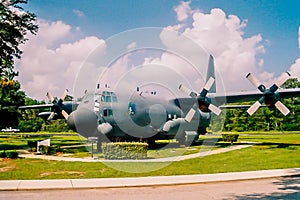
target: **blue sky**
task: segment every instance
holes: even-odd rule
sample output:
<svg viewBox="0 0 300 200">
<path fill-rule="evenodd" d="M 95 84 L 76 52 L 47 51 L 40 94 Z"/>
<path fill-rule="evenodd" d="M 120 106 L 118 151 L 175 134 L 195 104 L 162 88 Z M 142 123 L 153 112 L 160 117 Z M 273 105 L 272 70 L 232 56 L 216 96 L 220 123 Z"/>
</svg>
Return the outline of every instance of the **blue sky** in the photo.
<svg viewBox="0 0 300 200">
<path fill-rule="evenodd" d="M 53 21 L 57 20 L 61 20 L 74 26 L 80 26 L 84 34 L 89 35 L 96 35 L 103 38 L 106 38 L 123 31 L 134 28 L 143 27 L 163 27 L 174 24 L 176 19 L 176 15 L 172 8 L 178 5 L 181 1 L 171 0 L 141 0 L 137 1 L 131 0 L 124 1 L 108 0 L 103 1 L 99 0 L 90 1 L 82 0 L 71 1 L 67 0 L 52 0 L 48 1 L 30 0 L 26 8 L 35 13 L 40 18 Z M 213 8 L 221 8 L 227 15 L 232 14 L 236 15 L 243 20 L 248 20 L 245 30 L 245 36 L 247 36 L 260 33 L 264 39 L 270 41 L 265 55 L 265 68 L 269 71 L 273 71 L 278 74 L 289 67 L 300 54 L 298 44 L 298 29 L 300 25 L 300 14 L 299 10 L 300 2 L 296 0 L 282 1 L 284 0 L 256 0 L 252 1 L 242 0 L 233 1 L 219 0 L 199 0 L 191 2 L 191 7 L 195 9 L 200 9 L 207 13 Z M 75 15 L 75 10 L 82 12 L 84 16 L 80 17 Z"/>
<path fill-rule="evenodd" d="M 188 19 L 181 21 L 178 20 L 175 8 L 179 6 L 182 1 L 172 0 L 141 0 L 137 1 L 129 0 L 120 1 L 112 0 L 76 0 L 72 1 L 68 0 L 51 0 L 47 1 L 35 0 L 29 0 L 29 2 L 24 8 L 36 14 L 38 19 L 44 20 L 49 23 L 60 21 L 73 29 L 80 28 L 80 31 L 72 31 L 72 37 L 62 39 L 58 45 L 62 43 L 75 42 L 86 37 L 94 36 L 100 39 L 106 39 L 113 35 L 130 29 L 144 27 L 165 27 L 185 23 L 185 27 L 191 27 L 193 20 L 193 13 L 200 12 L 204 14 L 210 14 L 212 8 L 220 8 L 225 14 L 228 19 L 230 14 L 237 17 L 246 24 L 242 29 L 244 39 L 259 35 L 262 38 L 257 46 L 262 45 L 264 49 L 264 53 L 256 53 L 255 56 L 257 60 L 256 66 L 261 58 L 263 62 L 257 71 L 263 73 L 263 72 L 272 73 L 274 77 L 279 76 L 284 71 L 288 70 L 300 56 L 299 45 L 299 37 L 300 15 L 299 9 L 300 3 L 296 0 L 282 1 L 284 0 L 251 0 L 253 1 L 241 0 L 232 1 L 226 0 L 201 0 L 191 1 L 188 5 L 190 10 L 193 10 Z"/>
</svg>

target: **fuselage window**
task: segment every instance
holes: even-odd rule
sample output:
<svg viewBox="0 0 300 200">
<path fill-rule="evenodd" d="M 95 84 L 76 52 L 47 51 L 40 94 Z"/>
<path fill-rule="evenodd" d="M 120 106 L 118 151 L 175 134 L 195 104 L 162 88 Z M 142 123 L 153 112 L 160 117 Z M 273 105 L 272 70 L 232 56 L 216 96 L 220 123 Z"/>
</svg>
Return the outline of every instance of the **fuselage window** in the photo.
<svg viewBox="0 0 300 200">
<path fill-rule="evenodd" d="M 114 115 L 113 114 L 113 113 L 112 109 L 108 108 L 106 109 L 104 109 L 103 112 L 103 116 L 106 117 Z"/>
</svg>

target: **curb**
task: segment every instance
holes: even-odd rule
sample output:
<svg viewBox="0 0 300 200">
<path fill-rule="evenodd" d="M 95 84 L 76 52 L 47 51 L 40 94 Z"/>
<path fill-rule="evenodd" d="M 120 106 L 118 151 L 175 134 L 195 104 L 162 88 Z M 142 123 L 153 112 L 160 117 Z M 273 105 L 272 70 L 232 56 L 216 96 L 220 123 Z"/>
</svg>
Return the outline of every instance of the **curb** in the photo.
<svg viewBox="0 0 300 200">
<path fill-rule="evenodd" d="M 300 176 L 300 168 L 291 168 L 289 169 L 263 170 L 259 171 L 237 172 L 223 173 L 211 174 L 189 175 L 167 176 L 142 177 L 128 178 L 110 178 L 88 179 L 65 179 L 43 180 L 8 180 L 0 181 L 0 191 L 9 191 L 32 190 L 71 189 L 82 189 L 111 188 L 134 187 L 160 186 L 167 185 L 177 185 L 192 184 L 207 183 L 218 182 L 235 181 L 248 180 L 281 177 L 285 177 Z"/>
</svg>

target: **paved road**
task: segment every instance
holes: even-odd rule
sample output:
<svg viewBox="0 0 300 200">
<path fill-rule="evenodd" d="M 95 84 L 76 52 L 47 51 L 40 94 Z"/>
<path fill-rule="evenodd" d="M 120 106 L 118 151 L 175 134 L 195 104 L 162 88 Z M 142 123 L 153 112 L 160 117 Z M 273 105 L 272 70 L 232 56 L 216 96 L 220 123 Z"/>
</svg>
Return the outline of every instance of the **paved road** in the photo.
<svg viewBox="0 0 300 200">
<path fill-rule="evenodd" d="M 182 185 L 172 186 L 133 187 L 97 189 L 81 189 L 59 190 L 44 190 L 22 191 L 4 191 L 0 192 L 0 199 L 19 200 L 17 199 L 27 200 L 44 199 L 42 200 L 62 199 L 67 200 L 94 199 L 117 200 L 121 199 L 140 200 L 160 200 L 160 199 L 164 200 L 168 199 L 177 200 L 187 199 L 191 200 L 196 199 L 257 199 L 300 199 L 300 177 L 284 177 L 280 178 L 274 178 L 253 180 L 222 182 L 199 184 Z"/>
</svg>

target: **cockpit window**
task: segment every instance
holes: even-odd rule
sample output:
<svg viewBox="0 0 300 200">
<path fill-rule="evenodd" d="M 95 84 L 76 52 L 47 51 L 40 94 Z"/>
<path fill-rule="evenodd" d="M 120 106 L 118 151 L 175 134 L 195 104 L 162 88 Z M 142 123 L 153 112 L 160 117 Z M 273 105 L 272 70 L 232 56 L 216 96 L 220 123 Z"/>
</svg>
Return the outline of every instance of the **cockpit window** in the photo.
<svg viewBox="0 0 300 200">
<path fill-rule="evenodd" d="M 106 96 L 105 99 L 106 102 L 111 102 L 111 96 Z"/>
<path fill-rule="evenodd" d="M 101 98 L 103 97 L 99 94 L 95 93 L 96 94 L 88 94 L 85 96 L 84 97 L 82 101 L 82 102 L 86 104 L 90 102 L 92 99 L 93 101 L 94 102 L 99 102 L 103 100 Z"/>
<path fill-rule="evenodd" d="M 117 98 L 114 92 L 104 91 L 102 93 L 101 101 L 104 102 L 117 102 Z"/>
<path fill-rule="evenodd" d="M 116 93 L 112 93 L 112 102 L 117 102 L 117 98 L 115 94 Z"/>
</svg>

